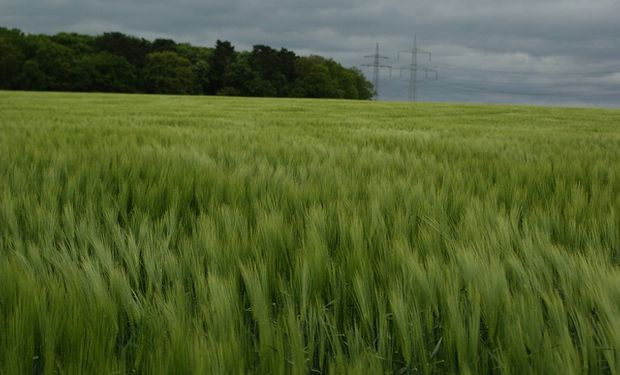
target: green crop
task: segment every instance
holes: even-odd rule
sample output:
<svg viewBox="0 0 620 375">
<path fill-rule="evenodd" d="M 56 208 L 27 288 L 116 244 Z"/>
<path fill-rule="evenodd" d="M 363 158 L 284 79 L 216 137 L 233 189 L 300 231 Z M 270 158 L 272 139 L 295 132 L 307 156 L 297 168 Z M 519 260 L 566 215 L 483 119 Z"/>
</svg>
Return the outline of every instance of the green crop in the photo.
<svg viewBox="0 0 620 375">
<path fill-rule="evenodd" d="M 233 98 L 0 92 L 0 374 L 64 373 L 259 374 L 426 374 L 437 373 L 482 374 L 620 373 L 620 110 Z"/>
</svg>

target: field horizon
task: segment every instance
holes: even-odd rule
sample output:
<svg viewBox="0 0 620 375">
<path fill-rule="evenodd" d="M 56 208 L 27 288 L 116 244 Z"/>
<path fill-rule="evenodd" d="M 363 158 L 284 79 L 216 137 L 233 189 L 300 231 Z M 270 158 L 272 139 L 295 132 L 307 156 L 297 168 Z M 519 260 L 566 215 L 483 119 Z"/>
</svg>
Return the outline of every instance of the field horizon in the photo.
<svg viewBox="0 0 620 375">
<path fill-rule="evenodd" d="M 481 101 L 477 102 L 465 101 L 429 101 L 419 100 L 412 102 L 405 99 L 385 99 L 373 100 L 332 98 L 262 97 L 236 96 L 234 95 L 196 95 L 174 94 L 130 93 L 92 92 L 58 91 L 5 90 L 0 90 L 0 94 L 19 94 L 66 95 L 70 96 L 75 95 L 88 95 L 140 97 L 138 96 L 150 97 L 154 96 L 158 97 L 185 98 L 193 99 L 198 98 L 218 98 L 222 99 L 251 100 L 289 101 L 330 102 L 357 103 L 369 103 L 402 104 L 415 106 L 424 105 L 434 105 L 471 106 L 508 107 L 527 108 L 574 109 L 612 111 L 620 111 L 620 104 L 615 105 L 580 103 L 568 103 L 564 104 L 560 103 L 545 103 L 535 104 L 527 102 L 489 102 Z"/>
<path fill-rule="evenodd" d="M 530 105 L 428 103 L 119 94 L 0 92 L 0 374 L 106 373 L 255 374 L 480 374 L 569 373 L 620 374 L 620 110 Z"/>
</svg>

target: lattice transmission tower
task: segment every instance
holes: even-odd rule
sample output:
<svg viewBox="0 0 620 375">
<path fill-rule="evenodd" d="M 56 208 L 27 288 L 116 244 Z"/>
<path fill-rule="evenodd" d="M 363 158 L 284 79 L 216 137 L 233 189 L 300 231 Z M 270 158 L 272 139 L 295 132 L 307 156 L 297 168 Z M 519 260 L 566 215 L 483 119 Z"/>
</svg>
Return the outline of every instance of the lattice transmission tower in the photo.
<svg viewBox="0 0 620 375">
<path fill-rule="evenodd" d="M 364 64 L 360 66 L 365 67 L 369 67 L 373 68 L 373 75 L 374 97 L 376 101 L 379 96 L 379 87 L 380 73 L 380 69 L 384 68 L 390 70 L 390 77 L 392 72 L 392 66 L 386 64 L 382 64 L 381 61 L 390 59 L 386 56 L 382 56 L 379 52 L 379 43 L 376 44 L 375 54 L 371 55 L 364 56 L 364 58 L 372 58 L 374 63 Z"/>
<path fill-rule="evenodd" d="M 399 67 L 400 73 L 402 76 L 402 70 L 409 69 L 409 101 L 416 101 L 417 95 L 416 83 L 420 80 L 418 72 L 424 72 L 425 77 L 424 80 L 438 80 L 439 71 L 426 67 L 420 64 L 418 59 L 418 55 L 424 55 L 428 56 L 428 62 L 430 62 L 432 57 L 431 52 L 420 49 L 417 46 L 417 37 L 414 36 L 414 39 L 412 48 L 408 50 L 398 51 L 397 56 L 397 60 L 400 60 L 400 53 L 411 54 L 411 62 L 409 66 L 403 67 Z"/>
</svg>

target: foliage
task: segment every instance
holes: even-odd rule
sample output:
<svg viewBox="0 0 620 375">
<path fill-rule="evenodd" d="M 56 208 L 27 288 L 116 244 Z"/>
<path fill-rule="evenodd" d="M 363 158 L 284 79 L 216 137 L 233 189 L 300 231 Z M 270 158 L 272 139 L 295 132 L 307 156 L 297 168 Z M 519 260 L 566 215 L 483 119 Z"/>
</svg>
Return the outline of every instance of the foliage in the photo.
<svg viewBox="0 0 620 375">
<path fill-rule="evenodd" d="M 126 35 L 119 32 L 108 32 L 95 38 L 95 46 L 100 51 L 109 53 L 124 57 L 128 61 L 134 66 L 141 67 L 144 63 L 147 55 L 151 48 L 151 43 L 147 40 Z"/>
<path fill-rule="evenodd" d="M 75 89 L 76 78 L 75 73 L 78 73 L 72 68 L 75 66 L 76 58 L 74 51 L 69 48 L 57 43 L 51 42 L 46 38 L 40 37 L 34 37 L 29 43 L 32 48 L 33 58 L 37 63 L 39 68 L 45 77 L 44 84 L 40 89 L 45 90 L 68 91 Z"/>
<path fill-rule="evenodd" d="M 177 47 L 176 43 L 172 40 L 168 39 L 155 39 L 151 45 L 150 47 L 150 51 L 153 52 L 175 52 L 177 51 Z"/>
<path fill-rule="evenodd" d="M 370 85 L 361 73 L 354 68 L 346 69 L 332 60 L 313 58 L 313 69 L 308 70 L 300 69 L 299 61 L 304 59 L 283 48 L 279 50 L 263 45 L 254 46 L 251 52 L 237 52 L 231 42 L 218 40 L 214 49 L 194 46 L 167 39 L 157 39 L 150 41 L 116 32 L 109 32 L 96 36 L 83 35 L 75 33 L 59 33 L 53 36 L 24 34 L 20 30 L 0 28 L 0 89 L 72 91 L 119 92 L 134 92 L 176 94 L 197 94 L 284 97 L 301 96 L 365 99 L 372 98 L 372 90 L 360 90 L 359 85 L 366 86 Z M 327 76 L 319 75 L 316 71 L 330 71 Z"/>
<path fill-rule="evenodd" d="M 85 35 L 74 33 L 66 33 L 62 32 L 55 35 L 51 36 L 50 40 L 54 42 L 62 45 L 69 48 L 79 55 L 90 54 L 96 52 L 96 46 L 95 44 L 97 39 L 89 35 Z"/>
<path fill-rule="evenodd" d="M 0 89 L 12 89 L 18 86 L 19 82 L 15 79 L 20 75 L 20 68 L 24 63 L 25 58 L 21 50 L 16 45 L 6 38 L 5 38 L 0 35 Z"/>
<path fill-rule="evenodd" d="M 195 92 L 194 84 L 196 83 L 195 72 L 190 61 L 179 56 L 176 52 L 165 51 L 163 52 L 155 52 L 148 54 L 143 74 L 144 85 L 147 92 L 154 93 L 175 94 L 173 93 L 186 94 L 190 94 Z"/>
<path fill-rule="evenodd" d="M 603 110 L 291 100 L 0 92 L 0 373 L 323 374 L 447 374 L 618 374 L 620 365 L 620 111 Z"/>
<path fill-rule="evenodd" d="M 294 53 L 283 48 L 279 51 L 264 45 L 255 45 L 248 59 L 248 63 L 251 68 L 256 71 L 263 83 L 263 86 L 268 85 L 273 87 L 264 94 L 258 96 L 288 96 L 291 84 L 295 78 L 295 65 L 298 58 Z"/>
<path fill-rule="evenodd" d="M 25 90 L 30 90 L 35 91 L 48 89 L 47 82 L 47 78 L 46 74 L 42 71 L 36 59 L 29 59 L 22 65 L 19 77 L 19 84 L 13 87 Z"/>
<path fill-rule="evenodd" d="M 295 80 L 292 91 L 294 97 L 299 97 L 320 98 L 325 97 L 342 98 L 344 93 L 339 87 L 336 81 L 332 79 L 332 73 L 329 68 L 328 64 L 325 64 L 326 60 L 318 56 L 311 56 L 298 59 L 296 66 L 296 76 L 299 77 Z"/>
<path fill-rule="evenodd" d="M 226 86 L 225 82 L 225 78 L 231 66 L 236 60 L 236 55 L 234 47 L 230 42 L 226 41 L 217 40 L 216 45 L 210 60 L 210 66 L 208 82 L 208 89 L 207 93 L 212 94 L 216 94 Z"/>
<path fill-rule="evenodd" d="M 82 91 L 115 92 L 133 92 L 138 79 L 135 67 L 129 63 L 126 59 L 120 56 L 107 53 L 95 53 L 97 54 L 86 55 L 80 60 L 75 68 L 78 78 L 75 89 Z"/>
</svg>

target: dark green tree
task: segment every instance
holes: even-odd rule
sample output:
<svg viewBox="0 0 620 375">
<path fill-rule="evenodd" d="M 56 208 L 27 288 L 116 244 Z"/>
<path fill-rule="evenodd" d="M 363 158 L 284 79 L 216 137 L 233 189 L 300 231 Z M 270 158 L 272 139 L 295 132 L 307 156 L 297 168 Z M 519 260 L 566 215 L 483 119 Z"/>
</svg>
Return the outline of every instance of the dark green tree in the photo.
<svg viewBox="0 0 620 375">
<path fill-rule="evenodd" d="M 143 81 L 143 87 L 150 93 L 177 94 L 191 94 L 196 92 L 196 78 L 194 68 L 190 61 L 180 56 L 174 52 L 167 51 L 163 52 L 155 52 L 147 55 L 145 64 L 142 75 Z"/>
<path fill-rule="evenodd" d="M 163 51 L 177 52 L 176 48 L 177 44 L 172 40 L 168 39 L 155 39 L 152 43 L 150 47 L 150 52 L 165 52 Z"/>
<path fill-rule="evenodd" d="M 223 88 L 218 91 L 219 95 L 244 96 L 251 96 L 251 94 L 248 86 L 249 82 L 258 78 L 258 73 L 252 69 L 249 63 L 247 53 L 242 52 L 238 54 L 234 62 L 228 68 L 224 77 Z"/>
<path fill-rule="evenodd" d="M 295 63 L 297 59 L 295 54 L 285 49 L 279 51 L 264 45 L 254 46 L 249 58 L 250 65 L 260 76 L 264 82 L 259 86 L 268 87 L 273 87 L 276 91 L 269 90 L 270 96 L 288 96 L 290 89 L 295 77 Z"/>
<path fill-rule="evenodd" d="M 225 81 L 225 76 L 228 69 L 235 60 L 236 56 L 234 48 L 230 42 L 217 40 L 216 45 L 210 60 L 210 70 L 208 80 L 208 87 L 207 94 L 216 94 L 224 87 Z"/>
<path fill-rule="evenodd" d="M 0 89 L 15 89 L 20 88 L 18 79 L 22 71 L 22 66 L 25 61 L 25 57 L 22 51 L 12 40 L 0 36 Z"/>
<path fill-rule="evenodd" d="M 337 81 L 331 77 L 329 68 L 326 63 L 325 59 L 318 56 L 311 56 L 307 57 L 302 57 L 297 61 L 296 68 L 296 74 L 297 78 L 294 83 L 293 87 L 291 91 L 291 96 L 298 97 L 323 98 L 338 98 L 343 97 L 343 92 L 338 86 Z"/>
<path fill-rule="evenodd" d="M 157 39 L 153 42 L 116 32 L 93 36 L 71 33 L 59 33 L 53 36 L 24 34 L 19 30 L 0 27 L 0 89 L 120 92 L 133 92 L 259 96 L 292 96 L 324 98 L 369 99 L 372 95 L 372 87 L 359 70 L 345 68 L 333 60 L 316 56 L 300 57 L 282 47 L 280 51 L 265 45 L 256 45 L 250 52 L 236 52 L 234 46 L 228 41 L 217 41 L 215 48 L 198 47 L 185 43 L 178 44 L 171 39 Z"/>
<path fill-rule="evenodd" d="M 95 38 L 91 36 L 87 35 L 80 34 L 74 33 L 66 33 L 62 32 L 55 35 L 49 38 L 54 42 L 64 46 L 72 50 L 74 53 L 82 55 L 86 54 L 90 54 L 95 52 Z"/>
<path fill-rule="evenodd" d="M 76 65 L 76 70 L 78 77 L 76 89 L 80 91 L 113 92 L 133 92 L 137 91 L 137 73 L 136 68 L 132 65 L 123 57 L 104 52 L 90 55 L 86 55 L 81 58 Z"/>
<path fill-rule="evenodd" d="M 200 60 L 193 64 L 194 73 L 195 79 L 195 86 L 197 94 L 206 94 L 208 90 L 209 84 L 209 78 L 210 66 L 206 60 Z"/>
<path fill-rule="evenodd" d="M 95 38 L 95 45 L 98 51 L 102 52 L 106 52 L 124 57 L 128 62 L 135 66 L 140 67 L 145 63 L 146 56 L 149 52 L 151 47 L 151 43 L 145 39 L 128 36 L 119 32 L 108 32 Z"/>
<path fill-rule="evenodd" d="M 210 61 L 213 53 L 213 49 L 202 47 L 198 47 L 192 46 L 186 43 L 176 44 L 176 50 L 178 55 L 190 61 L 193 65 L 196 78 L 196 85 L 197 93 L 202 94 L 207 93 L 209 89 L 210 67 Z"/>
<path fill-rule="evenodd" d="M 38 91 L 47 89 L 47 82 L 48 78 L 39 66 L 38 62 L 34 59 L 30 59 L 25 62 L 22 68 L 21 73 L 19 77 L 19 81 L 18 88 L 24 90 Z"/>
<path fill-rule="evenodd" d="M 251 54 L 245 53 L 240 53 L 237 57 L 234 63 L 229 66 L 225 76 L 225 83 L 224 88 L 220 90 L 220 94 L 242 96 L 257 96 L 272 97 L 277 96 L 277 90 L 273 83 L 264 79 L 258 71 L 254 69 L 251 63 Z"/>
<path fill-rule="evenodd" d="M 49 38 L 41 36 L 37 36 L 31 40 L 31 45 L 34 49 L 33 54 L 39 68 L 45 76 L 44 85 L 38 89 L 43 90 L 47 90 L 68 91 L 74 89 L 75 83 L 77 76 L 74 70 L 75 62 L 75 53 L 69 48 L 54 42 Z"/>
<path fill-rule="evenodd" d="M 374 96 L 374 88 L 371 82 L 368 81 L 361 71 L 357 68 L 353 67 L 348 69 L 354 81 L 357 92 L 357 97 L 354 99 L 369 100 Z"/>
</svg>

